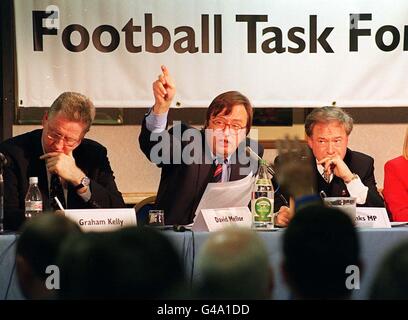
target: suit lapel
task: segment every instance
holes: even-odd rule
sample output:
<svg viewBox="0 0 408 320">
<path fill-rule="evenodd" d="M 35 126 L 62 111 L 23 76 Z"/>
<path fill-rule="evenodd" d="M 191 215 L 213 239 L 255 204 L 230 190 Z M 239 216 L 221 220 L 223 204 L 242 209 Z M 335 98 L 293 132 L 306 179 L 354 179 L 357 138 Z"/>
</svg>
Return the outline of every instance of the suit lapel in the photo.
<svg viewBox="0 0 408 320">
<path fill-rule="evenodd" d="M 230 179 L 228 180 L 233 181 L 238 180 L 243 178 L 244 177 L 240 175 L 240 169 L 242 166 L 238 163 L 234 164 L 231 164 L 231 168 Z"/>
<path fill-rule="evenodd" d="M 30 161 L 27 172 L 28 176 L 27 179 L 32 176 L 38 176 L 39 183 L 38 185 L 40 190 L 42 194 L 43 200 L 45 207 L 49 204 L 49 195 L 48 180 L 45 162 L 45 160 L 38 159 L 43 153 L 42 143 L 41 142 L 42 130 L 38 130 L 33 134 L 31 144 L 32 142 L 33 149 L 32 153 L 30 157 Z"/>
<path fill-rule="evenodd" d="M 198 171 L 197 172 L 198 178 L 197 176 L 198 186 L 206 186 L 211 179 L 213 174 L 214 169 L 213 160 L 212 158 L 210 149 L 207 143 L 204 131 L 203 129 L 202 134 L 202 155 L 203 153 L 202 159 L 202 163 L 197 166 Z M 205 188 L 203 190 L 199 190 L 199 192 L 203 192 Z"/>
</svg>

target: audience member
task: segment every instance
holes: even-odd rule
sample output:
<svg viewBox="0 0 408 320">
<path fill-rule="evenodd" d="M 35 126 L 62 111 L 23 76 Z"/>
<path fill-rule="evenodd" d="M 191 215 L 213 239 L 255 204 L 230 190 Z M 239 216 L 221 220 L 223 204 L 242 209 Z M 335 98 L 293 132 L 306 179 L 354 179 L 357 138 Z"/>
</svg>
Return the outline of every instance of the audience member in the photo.
<svg viewBox="0 0 408 320">
<path fill-rule="evenodd" d="M 178 253 L 173 246 L 165 236 L 152 228 L 130 227 L 115 232 L 105 233 L 89 233 L 70 238 L 63 247 L 58 261 L 61 269 L 61 282 L 60 299 L 163 299 L 188 298 L 188 292 L 185 285 L 184 269 Z"/>
<path fill-rule="evenodd" d="M 359 255 L 359 243 L 356 231 L 349 217 L 340 211 L 319 205 L 311 205 L 297 211 L 284 234 L 283 243 L 283 258 L 282 269 L 284 277 L 295 299 L 348 299 L 352 291 L 346 285 L 346 279 L 349 275 L 345 272 L 348 266 L 355 266 L 362 270 Z"/>
<path fill-rule="evenodd" d="M 270 299 L 272 293 L 273 283 L 271 267 L 269 263 L 267 250 L 259 236 L 253 231 L 247 229 L 230 227 L 211 234 L 200 251 L 197 260 L 197 266 L 200 279 L 197 284 L 197 291 L 198 297 L 206 299 Z"/>
<path fill-rule="evenodd" d="M 16 254 L 16 268 L 21 290 L 24 296 L 28 299 L 52 299 L 56 297 L 57 288 L 53 287 L 58 284 L 53 282 L 59 280 L 51 279 L 50 282 L 52 288 L 46 286 L 47 277 L 52 276 L 56 270 L 52 269 L 47 271 L 47 267 L 57 265 L 56 260 L 61 246 L 66 238 L 72 234 L 80 234 L 80 229 L 76 224 L 62 215 L 58 215 L 50 213 L 44 213 L 44 214 L 34 217 L 26 222 L 22 228 L 22 232 L 18 240 Z"/>
<path fill-rule="evenodd" d="M 391 250 L 386 256 L 380 265 L 372 284 L 369 298 L 376 300 L 395 300 L 408 299 L 408 242 L 404 242 Z"/>
</svg>

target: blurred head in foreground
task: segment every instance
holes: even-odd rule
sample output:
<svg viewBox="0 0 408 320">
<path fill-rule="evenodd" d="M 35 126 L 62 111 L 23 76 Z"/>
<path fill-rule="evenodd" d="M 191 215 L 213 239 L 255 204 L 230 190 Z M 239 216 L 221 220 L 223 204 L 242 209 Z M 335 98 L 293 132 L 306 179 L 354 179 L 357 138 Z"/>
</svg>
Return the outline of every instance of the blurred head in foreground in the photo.
<svg viewBox="0 0 408 320">
<path fill-rule="evenodd" d="M 370 292 L 370 299 L 381 300 L 395 300 L 408 299 L 408 242 L 404 242 L 392 249 L 386 256 L 379 267 L 379 268 L 373 282 Z"/>
<path fill-rule="evenodd" d="M 285 232 L 283 244 L 283 263 L 282 268 L 285 279 L 291 290 L 294 297 L 298 299 L 347 299 L 352 292 L 346 285 L 347 278 L 351 275 L 346 272 L 348 266 L 354 266 L 361 271 L 361 266 L 359 258 L 359 244 L 357 234 L 351 220 L 347 215 L 340 211 L 322 206 L 309 206 L 298 211 Z"/>
<path fill-rule="evenodd" d="M 68 240 L 62 249 L 59 261 L 61 268 L 61 282 L 60 299 L 158 299 L 181 298 L 180 293 L 185 282 L 183 266 L 177 251 L 165 236 L 152 228 L 130 227 L 113 232 L 105 233 L 88 233 L 77 237 L 73 237 Z"/>
<path fill-rule="evenodd" d="M 56 261 L 61 245 L 68 236 L 72 234 L 80 234 L 80 229 L 75 223 L 64 216 L 51 213 L 44 213 L 29 220 L 23 225 L 17 245 L 16 258 L 16 263 L 17 273 L 21 289 L 24 295 L 28 299 L 50 299 L 55 297 L 58 283 L 54 283 L 53 275 L 55 270 L 52 266 L 56 266 Z M 48 283 L 49 288 L 47 288 L 47 278 L 50 277 Z"/>
<path fill-rule="evenodd" d="M 227 228 L 212 234 L 205 243 L 198 257 L 198 266 L 200 277 L 197 287 L 197 293 L 200 298 L 209 299 L 270 299 L 273 287 L 272 272 L 268 259 L 268 255 L 265 247 L 259 236 L 253 231 L 241 228 Z"/>
</svg>

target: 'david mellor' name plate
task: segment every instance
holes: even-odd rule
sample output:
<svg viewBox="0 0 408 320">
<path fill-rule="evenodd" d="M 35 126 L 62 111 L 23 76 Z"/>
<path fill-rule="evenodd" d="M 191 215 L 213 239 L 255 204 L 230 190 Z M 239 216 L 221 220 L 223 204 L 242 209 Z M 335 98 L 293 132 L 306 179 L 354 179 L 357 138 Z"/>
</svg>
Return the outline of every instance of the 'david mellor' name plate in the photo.
<svg viewBox="0 0 408 320">
<path fill-rule="evenodd" d="M 126 209 L 70 209 L 64 211 L 65 216 L 77 223 L 83 231 L 91 231 L 95 232 L 102 231 L 111 231 L 125 227 L 129 226 L 133 226 L 137 225 L 135 212 L 133 208 Z"/>
<path fill-rule="evenodd" d="M 248 207 L 234 207 L 230 208 L 208 209 L 202 209 L 199 214 L 196 218 L 192 227 L 192 231 L 208 231 L 210 232 L 219 230 L 229 226 L 237 226 L 242 227 L 251 228 L 252 220 L 251 212 L 249 211 Z"/>
</svg>

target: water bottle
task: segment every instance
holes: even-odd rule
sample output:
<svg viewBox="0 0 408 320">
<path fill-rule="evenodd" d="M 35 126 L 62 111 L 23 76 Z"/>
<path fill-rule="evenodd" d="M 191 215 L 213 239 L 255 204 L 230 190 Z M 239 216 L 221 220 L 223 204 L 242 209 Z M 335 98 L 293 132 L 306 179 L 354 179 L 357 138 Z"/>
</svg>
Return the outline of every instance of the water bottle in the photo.
<svg viewBox="0 0 408 320">
<path fill-rule="evenodd" d="M 29 219 L 30 218 L 39 214 L 42 213 L 43 207 L 42 196 L 38 186 L 38 177 L 30 177 L 29 180 L 29 186 L 25 199 L 25 217 Z"/>
<path fill-rule="evenodd" d="M 267 169 L 267 164 L 265 160 L 261 159 L 259 162 L 259 168 L 254 185 L 252 190 L 251 201 L 252 225 L 253 229 L 270 229 L 274 228 L 274 190 L 271 179 Z"/>
</svg>

